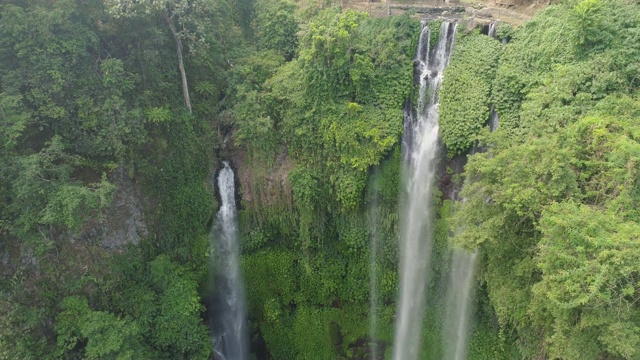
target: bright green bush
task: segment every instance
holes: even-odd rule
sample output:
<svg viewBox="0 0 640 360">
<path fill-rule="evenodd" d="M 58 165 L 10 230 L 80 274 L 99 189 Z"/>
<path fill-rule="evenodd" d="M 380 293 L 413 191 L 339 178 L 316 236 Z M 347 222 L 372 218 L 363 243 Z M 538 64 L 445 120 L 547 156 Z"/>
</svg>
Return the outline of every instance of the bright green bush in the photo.
<svg viewBox="0 0 640 360">
<path fill-rule="evenodd" d="M 130 319 L 121 319 L 108 312 L 95 311 L 90 309 L 86 298 L 78 296 L 64 298 L 62 305 L 62 312 L 57 316 L 55 328 L 57 334 L 58 356 L 62 357 L 75 353 L 87 359 L 95 359 L 110 358 L 126 360 L 138 358 L 145 355 L 146 351 L 141 344 L 142 340 L 140 330 L 136 323 Z M 76 352 L 78 347 L 82 347 L 84 351 Z"/>
<path fill-rule="evenodd" d="M 450 64 L 445 71 L 444 79 L 440 93 L 440 116 L 439 120 L 442 139 L 450 156 L 466 152 L 472 145 L 483 126 L 489 119 L 489 113 L 491 84 L 502 49 L 499 42 L 478 32 L 473 32 L 467 35 L 458 36 L 451 59 Z"/>
<path fill-rule="evenodd" d="M 270 249 L 242 257 L 242 265 L 250 316 L 260 322 L 274 322 L 281 316 L 286 316 L 296 295 L 296 289 L 297 277 L 293 254 L 287 251 Z"/>
<path fill-rule="evenodd" d="M 299 26 L 295 14 L 297 7 L 292 1 L 278 1 L 257 1 L 257 15 L 254 21 L 254 26 L 258 44 L 260 48 L 275 50 L 286 59 L 289 60 L 294 57 L 297 51 Z"/>
</svg>

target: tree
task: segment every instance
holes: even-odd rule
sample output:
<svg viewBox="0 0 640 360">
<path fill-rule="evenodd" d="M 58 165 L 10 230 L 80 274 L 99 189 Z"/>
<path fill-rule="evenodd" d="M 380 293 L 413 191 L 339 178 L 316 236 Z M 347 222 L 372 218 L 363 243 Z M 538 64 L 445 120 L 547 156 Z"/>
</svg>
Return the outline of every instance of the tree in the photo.
<svg viewBox="0 0 640 360">
<path fill-rule="evenodd" d="M 576 359 L 602 359 L 606 353 L 618 355 L 625 359 L 636 359 L 640 343 L 640 332 L 637 325 L 640 318 L 637 303 L 639 299 L 640 255 L 640 227 L 636 222 L 626 221 L 617 213 L 569 201 L 552 205 L 544 211 L 540 224 L 540 229 L 543 235 L 536 260 L 538 267 L 542 272 L 542 280 L 533 286 L 535 304 L 551 315 L 549 330 L 545 333 L 551 358 Z"/>
<path fill-rule="evenodd" d="M 263 48 L 273 50 L 284 56 L 287 61 L 291 60 L 297 52 L 298 42 L 297 32 L 300 30 L 295 16 L 296 4 L 284 1 L 278 1 L 274 3 L 271 1 L 261 1 L 257 3 L 258 10 L 255 22 L 255 28 L 259 46 Z"/>
<path fill-rule="evenodd" d="M 55 329 L 57 334 L 58 352 L 57 356 L 65 357 L 63 355 L 73 351 L 81 345 L 85 344 L 82 352 L 85 359 L 109 359 L 126 360 L 146 357 L 144 349 L 141 344 L 141 333 L 137 324 L 128 318 L 122 319 L 110 313 L 101 311 L 95 311 L 89 308 L 88 300 L 81 296 L 72 296 L 64 299 L 62 303 L 63 310 L 56 319 Z"/>
<path fill-rule="evenodd" d="M 211 6 L 211 2 L 204 0 L 191 0 L 187 1 L 171 0 L 148 0 L 140 2 L 135 0 L 106 0 L 106 4 L 110 13 L 117 17 L 121 16 L 130 17 L 148 14 L 158 14 L 166 24 L 170 30 L 175 42 L 178 61 L 178 65 L 181 77 L 183 94 L 185 104 L 190 114 L 192 109 L 187 78 L 183 57 L 184 51 L 183 38 L 187 38 L 194 39 L 196 35 L 188 31 L 186 25 L 188 22 L 193 21 L 197 14 L 202 14 Z M 181 27 L 180 31 L 176 26 L 176 22 Z"/>
<path fill-rule="evenodd" d="M 145 343 L 151 348 L 160 354 L 172 359 L 208 359 L 211 351 L 210 341 L 207 328 L 201 319 L 201 313 L 204 309 L 199 297 L 197 289 L 198 285 L 193 273 L 169 260 L 167 256 L 162 255 L 141 267 L 134 265 L 130 268 L 123 269 L 122 279 L 124 287 L 123 294 L 117 301 L 119 309 L 125 315 L 133 319 L 138 323 L 145 338 Z"/>
</svg>

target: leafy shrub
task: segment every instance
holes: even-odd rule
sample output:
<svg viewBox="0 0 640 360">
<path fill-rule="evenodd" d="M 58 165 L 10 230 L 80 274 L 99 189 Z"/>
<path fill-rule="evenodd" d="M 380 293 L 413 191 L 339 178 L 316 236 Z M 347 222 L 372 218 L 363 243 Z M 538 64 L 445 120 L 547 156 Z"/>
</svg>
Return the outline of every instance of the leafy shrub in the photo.
<svg viewBox="0 0 640 360">
<path fill-rule="evenodd" d="M 489 120 L 490 90 L 498 59 L 501 53 L 501 46 L 495 39 L 482 35 L 478 32 L 473 32 L 465 36 L 459 36 L 455 45 L 450 64 L 445 71 L 444 79 L 440 93 L 440 128 L 443 141 L 447 147 L 449 156 L 465 152 L 472 145 L 483 126 Z"/>
</svg>

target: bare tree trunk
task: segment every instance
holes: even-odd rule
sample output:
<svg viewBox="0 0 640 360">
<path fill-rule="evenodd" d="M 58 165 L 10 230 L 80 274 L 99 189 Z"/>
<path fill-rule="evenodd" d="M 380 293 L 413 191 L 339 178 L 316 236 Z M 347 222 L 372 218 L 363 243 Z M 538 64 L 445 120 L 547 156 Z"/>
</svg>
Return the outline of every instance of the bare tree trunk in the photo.
<svg viewBox="0 0 640 360">
<path fill-rule="evenodd" d="M 192 109 L 190 101 L 189 91 L 188 86 L 186 74 L 184 67 L 183 56 L 183 47 L 181 39 L 175 27 L 171 18 L 165 15 L 165 19 L 167 22 L 175 39 L 176 43 L 178 60 L 179 70 L 181 75 L 182 83 L 183 93 L 185 104 L 189 112 L 192 113 Z"/>
<path fill-rule="evenodd" d="M 390 0 L 387 0 L 387 15 L 389 16 L 391 15 L 390 4 Z"/>
</svg>

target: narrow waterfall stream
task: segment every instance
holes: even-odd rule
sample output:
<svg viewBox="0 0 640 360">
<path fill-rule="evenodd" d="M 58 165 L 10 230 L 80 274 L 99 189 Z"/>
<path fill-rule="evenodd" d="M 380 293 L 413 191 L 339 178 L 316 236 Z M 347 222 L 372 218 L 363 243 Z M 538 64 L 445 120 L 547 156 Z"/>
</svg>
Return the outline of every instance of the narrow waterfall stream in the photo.
<svg viewBox="0 0 640 360">
<path fill-rule="evenodd" d="M 498 129 L 499 123 L 499 114 L 495 111 L 495 107 L 493 102 L 490 107 L 490 112 L 489 125 L 491 133 L 492 132 Z M 489 37 L 496 39 L 497 35 L 496 31 L 498 23 L 494 21 L 490 23 L 488 34 Z M 505 38 L 501 44 L 505 45 Z"/>
<path fill-rule="evenodd" d="M 487 35 L 490 37 L 495 38 L 496 36 L 497 25 L 498 23 L 494 21 L 492 21 L 489 26 L 488 33 Z"/>
<path fill-rule="evenodd" d="M 489 123 L 490 131 L 496 131 L 499 125 L 499 116 L 497 112 L 496 112 L 493 103 L 490 107 L 490 116 Z"/>
<path fill-rule="evenodd" d="M 446 289 L 446 308 L 443 340 L 445 360 L 466 360 L 468 351 L 468 341 L 472 326 L 473 317 L 474 273 L 478 255 L 477 250 L 470 252 L 464 249 L 452 248 L 450 252 L 450 269 L 448 285 Z M 490 108 L 489 127 L 492 132 L 496 130 L 499 124 L 499 117 L 492 104 Z M 497 22 L 490 22 L 487 36 L 496 38 Z M 483 150 L 475 145 L 470 154 Z"/>
<path fill-rule="evenodd" d="M 473 312 L 472 301 L 474 294 L 474 273 L 477 256 L 477 251 L 470 252 L 466 250 L 453 248 L 451 251 L 451 267 L 446 294 L 446 308 L 444 330 L 443 336 L 444 350 L 444 360 L 463 360 L 467 358 L 468 340 L 472 323 L 471 321 Z"/>
<path fill-rule="evenodd" d="M 378 169 L 376 168 L 373 174 L 372 184 L 373 192 L 369 206 L 369 222 L 370 254 L 370 307 L 369 351 L 371 355 L 370 358 L 376 360 L 379 358 L 377 338 L 377 325 L 378 293 L 377 288 L 378 276 L 377 271 L 379 234 L 378 227 L 379 220 L 378 193 Z"/>
<path fill-rule="evenodd" d="M 429 48 L 430 31 L 424 22 L 414 63 L 419 77 L 420 85 L 418 102 L 414 116 L 410 115 L 411 111 L 405 108 L 405 131 L 403 137 L 403 159 L 405 192 L 401 211 L 400 244 L 400 291 L 397 305 L 393 357 L 397 360 L 410 360 L 419 358 L 426 287 L 428 280 L 433 239 L 432 218 L 432 192 L 434 184 L 438 146 L 438 91 L 455 42 L 457 24 L 443 20 L 440 30 L 439 39 L 433 52 Z"/>
<path fill-rule="evenodd" d="M 215 290 L 214 311 L 215 315 L 212 326 L 213 332 L 213 342 L 216 358 L 220 360 L 244 360 L 248 358 L 248 344 L 246 324 L 245 298 L 239 260 L 239 251 L 235 197 L 234 173 L 228 162 L 223 162 L 224 166 L 217 177 L 221 203 L 212 235 L 215 258 L 215 268 L 214 286 Z"/>
</svg>

